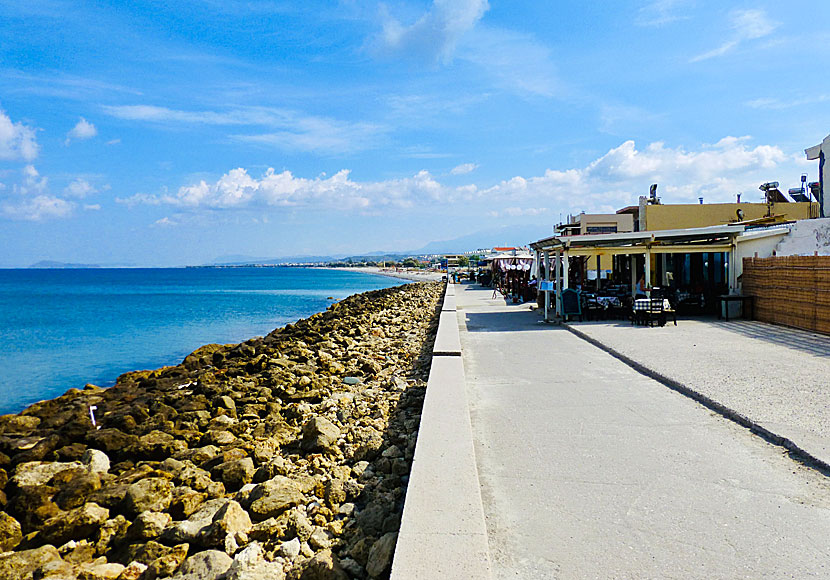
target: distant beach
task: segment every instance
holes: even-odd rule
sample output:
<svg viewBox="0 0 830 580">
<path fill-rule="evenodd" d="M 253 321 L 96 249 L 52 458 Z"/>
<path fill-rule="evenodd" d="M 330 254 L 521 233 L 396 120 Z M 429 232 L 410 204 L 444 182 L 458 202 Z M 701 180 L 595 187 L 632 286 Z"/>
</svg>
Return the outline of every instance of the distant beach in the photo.
<svg viewBox="0 0 830 580">
<path fill-rule="evenodd" d="M 356 272 L 367 274 L 377 275 L 412 281 L 440 281 L 444 274 L 428 270 L 384 268 L 368 266 L 363 267 L 351 267 L 323 268 L 334 270 Z"/>
</svg>

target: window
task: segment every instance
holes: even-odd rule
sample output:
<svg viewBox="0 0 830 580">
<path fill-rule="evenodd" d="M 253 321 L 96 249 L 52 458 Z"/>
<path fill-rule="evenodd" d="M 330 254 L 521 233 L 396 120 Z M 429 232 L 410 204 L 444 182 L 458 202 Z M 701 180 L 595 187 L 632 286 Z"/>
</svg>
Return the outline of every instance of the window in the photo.
<svg viewBox="0 0 830 580">
<path fill-rule="evenodd" d="M 586 227 L 586 234 L 596 234 L 617 233 L 617 225 L 609 226 L 605 225 L 601 226 L 597 225 L 590 225 Z"/>
</svg>

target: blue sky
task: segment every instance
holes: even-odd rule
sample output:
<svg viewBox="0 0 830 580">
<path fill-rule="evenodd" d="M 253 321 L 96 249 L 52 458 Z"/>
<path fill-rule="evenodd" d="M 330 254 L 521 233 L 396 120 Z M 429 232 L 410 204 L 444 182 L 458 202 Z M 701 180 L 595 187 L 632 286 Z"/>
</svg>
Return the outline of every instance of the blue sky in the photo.
<svg viewBox="0 0 830 580">
<path fill-rule="evenodd" d="M 814 1 L 621 0 L 617 2 L 536 2 L 480 0 L 294 2 L 213 0 L 165 1 L 0 1 L 0 266 L 19 266 L 43 260 L 151 265 L 199 264 L 230 253 L 266 256 L 415 249 L 429 242 L 509 225 L 552 226 L 569 213 L 611 211 L 634 203 L 656 181 L 664 203 L 731 201 L 741 191 L 743 200 L 760 201 L 759 183 L 774 180 L 795 188 L 802 172 L 817 180 L 817 163 L 806 161 L 803 150 L 830 134 L 830 3 Z"/>
</svg>

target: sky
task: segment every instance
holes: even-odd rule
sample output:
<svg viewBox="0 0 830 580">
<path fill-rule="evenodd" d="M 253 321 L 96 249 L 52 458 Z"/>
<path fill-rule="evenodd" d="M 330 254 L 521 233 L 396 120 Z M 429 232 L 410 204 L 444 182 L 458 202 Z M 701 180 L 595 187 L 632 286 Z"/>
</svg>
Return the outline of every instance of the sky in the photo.
<svg viewBox="0 0 830 580">
<path fill-rule="evenodd" d="M 801 173 L 816 181 L 818 164 L 803 153 L 830 133 L 830 1 L 618 0 L 614 2 L 493 0 L 285 1 L 190 0 L 166 1 L 0 0 L 0 267 L 24 266 L 41 260 L 149 266 L 199 265 L 227 255 L 280 256 L 416 250 L 428 243 L 506 226 L 551 227 L 575 213 L 610 212 L 635 203 L 656 182 L 663 203 L 729 202 L 761 200 L 760 183 L 778 180 L 783 188 L 798 187 Z M 498 245 L 536 239 L 492 241 Z"/>
</svg>

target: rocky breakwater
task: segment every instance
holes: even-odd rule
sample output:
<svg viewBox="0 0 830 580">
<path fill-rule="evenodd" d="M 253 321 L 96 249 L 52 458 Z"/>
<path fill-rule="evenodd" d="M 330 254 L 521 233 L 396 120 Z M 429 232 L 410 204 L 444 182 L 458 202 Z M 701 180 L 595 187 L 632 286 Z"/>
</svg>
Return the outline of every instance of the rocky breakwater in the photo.
<svg viewBox="0 0 830 580">
<path fill-rule="evenodd" d="M 2 580 L 149 580 L 170 577 L 180 580 L 247 580 L 381 578 L 389 574 L 428 375 L 442 285 L 421 283 L 352 296 L 309 318 L 237 345 L 207 345 L 192 353 L 178 366 L 124 374 L 110 390 L 90 385 L 0 419 L 0 574 Z"/>
</svg>

